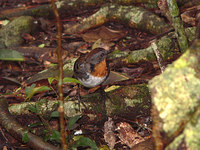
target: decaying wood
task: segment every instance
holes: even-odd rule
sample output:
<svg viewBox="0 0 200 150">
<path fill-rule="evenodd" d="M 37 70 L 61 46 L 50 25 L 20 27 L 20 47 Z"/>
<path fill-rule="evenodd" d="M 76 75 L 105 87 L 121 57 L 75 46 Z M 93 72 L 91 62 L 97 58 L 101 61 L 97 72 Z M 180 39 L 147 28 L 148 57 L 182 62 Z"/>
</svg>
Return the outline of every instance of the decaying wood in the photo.
<svg viewBox="0 0 200 150">
<path fill-rule="evenodd" d="M 170 30 L 170 26 L 164 22 L 164 21 L 154 14 L 140 7 L 130 6 L 122 6 L 114 4 L 103 5 L 99 10 L 99 11 L 85 19 L 73 26 L 66 29 L 65 33 L 69 34 L 80 33 L 94 27 L 99 26 L 104 23 L 109 21 L 113 21 L 115 20 L 120 21 L 125 24 L 132 28 L 137 28 L 137 29 L 151 32 L 153 34 L 159 34 L 163 32 Z"/>
<path fill-rule="evenodd" d="M 24 136 L 26 129 L 22 127 L 10 113 L 8 110 L 8 106 L 6 98 L 0 97 L 0 125 L 6 129 L 13 137 L 22 142 L 22 137 Z M 29 132 L 28 131 L 27 135 L 29 139 L 29 140 L 26 144 L 30 146 L 31 148 L 35 149 L 52 150 L 58 150 L 60 149 L 56 147 L 47 143 L 46 143 L 40 138 Z"/>
<path fill-rule="evenodd" d="M 156 149 L 158 150 L 166 148 L 166 147 L 176 149 L 182 142 L 186 143 L 187 147 L 190 149 L 198 149 L 200 142 L 200 137 L 197 131 L 200 131 L 199 125 L 200 105 L 199 101 L 200 81 L 199 69 L 200 57 L 200 53 L 199 49 L 200 45 L 200 41 L 196 40 L 192 46 L 178 59 L 166 68 L 164 72 L 160 75 L 155 77 L 151 80 L 149 85 L 152 96 L 152 100 L 153 106 L 152 113 L 154 122 L 153 127 L 153 134 L 155 139 Z"/>
<path fill-rule="evenodd" d="M 81 105 L 81 110 L 83 111 L 86 109 L 85 106 L 88 108 L 92 114 L 98 114 L 98 113 L 106 115 L 123 115 L 128 113 L 137 114 L 137 110 L 144 110 L 144 112 L 148 110 L 150 108 L 143 108 L 143 106 L 150 106 L 150 98 L 149 94 L 148 89 L 145 85 L 131 85 L 127 86 L 122 86 L 119 88 L 115 90 L 108 92 L 109 97 L 111 98 L 112 102 L 108 99 L 106 99 L 106 107 L 104 107 L 104 103 L 103 102 L 105 98 L 97 92 L 82 97 L 82 100 L 86 106 Z M 45 117 L 49 117 L 50 113 L 57 110 L 58 106 L 58 101 L 54 100 L 40 100 L 42 101 L 34 102 L 25 102 L 18 104 L 13 105 L 9 107 L 9 110 L 11 114 L 16 115 L 20 115 L 29 114 L 31 113 L 27 110 L 29 106 L 33 106 L 38 105 L 40 111 L 40 115 L 42 115 Z M 65 117 L 71 117 L 83 113 L 79 111 L 79 109 L 78 100 L 73 98 L 72 99 L 67 101 L 64 105 L 65 111 Z M 145 105 L 141 105 L 141 103 L 143 104 Z"/>
</svg>

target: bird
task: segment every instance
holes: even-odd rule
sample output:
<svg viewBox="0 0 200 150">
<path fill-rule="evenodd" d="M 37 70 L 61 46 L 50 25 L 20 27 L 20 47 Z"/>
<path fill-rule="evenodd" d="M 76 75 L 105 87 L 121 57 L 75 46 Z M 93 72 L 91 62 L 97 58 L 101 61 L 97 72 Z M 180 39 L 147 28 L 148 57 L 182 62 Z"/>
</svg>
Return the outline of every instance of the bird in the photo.
<svg viewBox="0 0 200 150">
<path fill-rule="evenodd" d="M 109 51 L 104 49 L 105 48 L 95 48 L 90 52 L 82 55 L 75 61 L 74 68 L 74 74 L 73 76 L 80 81 L 83 86 L 87 88 L 94 88 L 100 86 L 100 92 L 103 97 L 104 97 L 103 101 L 104 107 L 105 105 L 105 97 L 110 98 L 106 93 L 102 87 L 101 85 L 105 82 L 108 77 L 110 73 L 109 65 L 107 59 L 107 57 L 109 53 Z M 79 111 L 80 109 L 80 103 L 82 103 L 85 108 L 88 109 L 85 105 L 81 100 L 80 91 L 80 86 L 78 86 L 78 91 Z"/>
<path fill-rule="evenodd" d="M 95 48 L 95 49 L 88 53 L 81 55 L 76 61 L 74 65 L 74 77 L 80 81 L 84 87 L 88 88 L 92 88 L 102 84 L 108 77 L 110 72 L 109 65 L 107 59 L 107 55 L 109 54 L 109 50 L 105 50 L 104 48 Z"/>
</svg>

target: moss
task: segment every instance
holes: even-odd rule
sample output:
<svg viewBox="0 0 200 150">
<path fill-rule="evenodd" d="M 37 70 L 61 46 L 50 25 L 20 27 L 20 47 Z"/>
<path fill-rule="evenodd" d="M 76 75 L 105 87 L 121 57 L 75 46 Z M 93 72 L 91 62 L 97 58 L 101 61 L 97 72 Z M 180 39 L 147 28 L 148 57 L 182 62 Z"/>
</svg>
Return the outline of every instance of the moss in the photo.
<svg viewBox="0 0 200 150">
<path fill-rule="evenodd" d="M 163 132 L 167 134 L 164 138 L 170 137 L 173 135 L 183 127 L 182 137 L 183 137 L 187 145 L 191 149 L 199 149 L 200 142 L 200 138 L 199 133 L 200 129 L 199 124 L 200 120 L 198 116 L 200 115 L 200 105 L 199 100 L 200 92 L 199 94 L 200 88 L 200 79 L 198 75 L 200 71 L 195 67 L 199 65 L 199 58 L 200 54 L 199 50 L 200 42 L 198 42 L 188 50 L 177 60 L 172 64 L 168 66 L 162 74 L 153 78 L 149 83 L 151 92 L 153 93 L 152 98 L 153 103 L 157 108 L 159 112 L 159 116 L 163 122 Z M 180 140 L 175 140 L 171 144 L 175 146 L 176 144 L 181 142 L 182 138 L 178 138 Z M 174 150 L 177 147 L 173 147 Z"/>
<path fill-rule="evenodd" d="M 150 97 L 148 89 L 146 85 L 144 84 L 145 85 L 140 85 L 122 86 L 122 87 L 115 90 L 107 93 L 111 100 L 107 98 L 105 101 L 106 106 L 105 104 L 104 106 L 104 97 L 97 92 L 94 93 L 83 97 L 83 100 L 88 101 L 92 104 L 88 107 L 90 107 L 92 111 L 96 112 L 94 113 L 99 113 L 110 116 L 114 115 L 118 115 L 120 116 L 125 113 L 129 113 L 132 114 L 132 109 L 136 108 L 141 111 L 140 112 L 144 111 L 148 109 L 149 111 L 150 107 Z"/>
<path fill-rule="evenodd" d="M 32 16 L 42 17 L 49 16 L 53 16 L 53 12 L 51 6 L 52 5 L 50 5 L 45 7 L 41 6 L 38 7 L 34 9 L 33 8 L 31 12 Z"/>
<path fill-rule="evenodd" d="M 1 29 L 0 34 L 0 41 L 4 43 L 2 44 L 6 46 L 5 47 L 17 46 L 21 44 L 23 42 L 22 35 L 25 33 L 31 33 L 35 28 L 34 19 L 32 17 L 28 16 L 23 16 L 16 18 L 3 28 Z"/>
<path fill-rule="evenodd" d="M 141 111 L 145 110 L 145 109 L 149 109 L 150 106 L 150 99 L 149 92 L 147 87 L 144 83 L 144 85 L 138 85 L 126 86 L 120 89 L 114 91 L 112 94 L 110 92 L 110 96 L 112 100 L 113 102 L 114 100 L 114 104 L 115 105 L 111 104 L 112 107 L 110 108 L 109 106 L 110 113 L 107 114 L 123 114 L 124 112 L 129 113 L 131 113 L 129 108 L 136 108 L 141 110 Z M 146 106 L 149 106 L 148 108 L 146 108 Z M 145 107 L 144 109 L 144 105 Z M 147 104 L 149 105 L 146 105 Z"/>
</svg>

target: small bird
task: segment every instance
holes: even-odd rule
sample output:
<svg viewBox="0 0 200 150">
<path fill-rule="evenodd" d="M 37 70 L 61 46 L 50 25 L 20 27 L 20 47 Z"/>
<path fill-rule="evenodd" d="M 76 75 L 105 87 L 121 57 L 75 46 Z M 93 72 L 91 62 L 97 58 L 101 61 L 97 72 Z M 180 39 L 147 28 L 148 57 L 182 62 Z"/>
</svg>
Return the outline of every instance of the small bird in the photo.
<svg viewBox="0 0 200 150">
<path fill-rule="evenodd" d="M 88 88 L 92 88 L 102 84 L 107 78 L 108 77 L 110 72 L 108 63 L 106 59 L 109 52 L 109 51 L 102 48 L 96 48 L 90 52 L 80 56 L 76 61 L 74 65 L 74 77 L 78 79 L 82 84 L 84 86 Z"/>
</svg>

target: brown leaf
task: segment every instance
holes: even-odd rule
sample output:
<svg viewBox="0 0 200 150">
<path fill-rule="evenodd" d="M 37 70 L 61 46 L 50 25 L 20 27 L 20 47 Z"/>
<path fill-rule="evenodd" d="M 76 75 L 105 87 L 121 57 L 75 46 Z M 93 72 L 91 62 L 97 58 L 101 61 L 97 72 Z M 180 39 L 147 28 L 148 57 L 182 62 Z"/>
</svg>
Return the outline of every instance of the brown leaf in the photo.
<svg viewBox="0 0 200 150">
<path fill-rule="evenodd" d="M 142 137 L 135 131 L 134 130 L 131 126 L 131 125 L 125 122 L 120 122 L 122 123 L 118 123 L 117 126 L 117 130 L 119 134 L 118 135 L 119 138 L 121 143 L 124 144 L 125 144 L 130 147 L 130 148 L 139 143 L 144 141 L 144 138 Z"/>
<path fill-rule="evenodd" d="M 116 41 L 122 38 L 126 35 L 126 32 L 124 31 L 118 31 L 110 29 L 104 26 L 102 26 L 96 29 L 91 30 L 81 35 L 83 39 L 87 42 L 94 42 L 98 40 L 98 39 L 102 39 L 102 42 L 106 44 L 107 45 L 111 45 L 112 43 L 110 42 Z"/>
<path fill-rule="evenodd" d="M 110 149 L 112 150 L 114 148 L 116 141 L 116 137 L 114 132 L 115 128 L 114 121 L 113 123 L 112 118 L 108 118 L 108 122 L 107 120 L 104 124 L 104 138 L 105 142 L 107 142 Z"/>
</svg>

